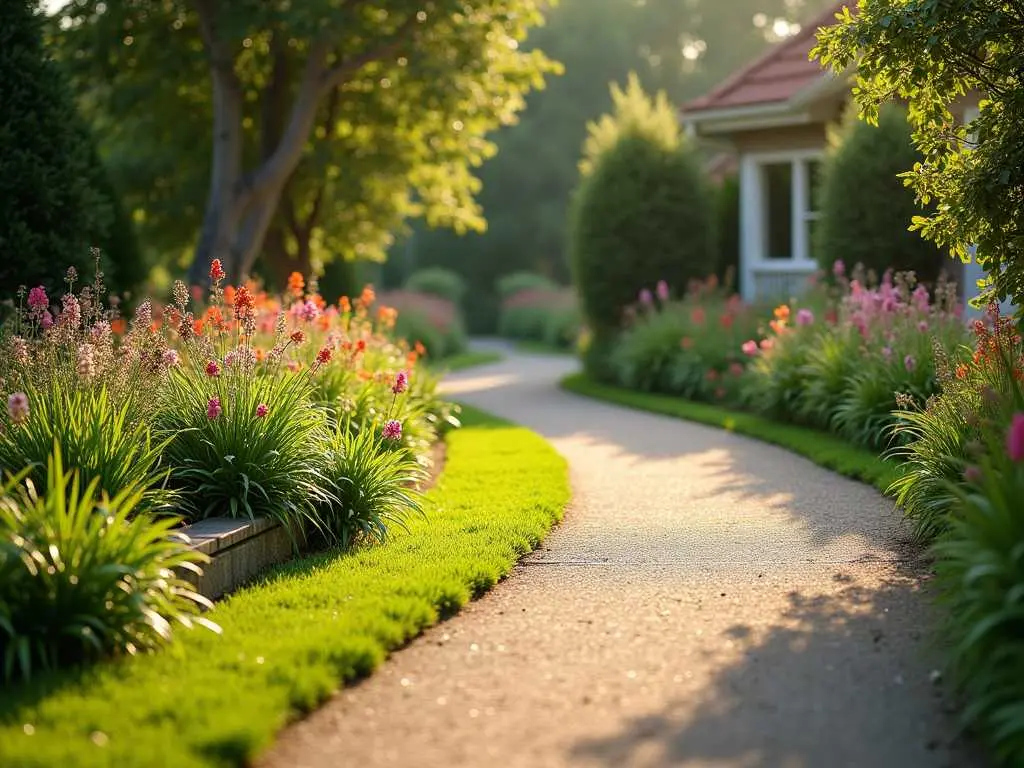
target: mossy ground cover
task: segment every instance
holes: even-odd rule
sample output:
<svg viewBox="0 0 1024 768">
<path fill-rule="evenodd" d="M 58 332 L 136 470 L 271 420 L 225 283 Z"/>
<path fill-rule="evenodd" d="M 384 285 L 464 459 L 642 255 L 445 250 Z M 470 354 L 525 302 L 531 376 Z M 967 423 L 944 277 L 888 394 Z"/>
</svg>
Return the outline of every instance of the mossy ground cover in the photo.
<svg viewBox="0 0 1024 768">
<path fill-rule="evenodd" d="M 182 631 L 173 646 L 157 654 L 102 663 L 84 671 L 39 678 L 33 684 L 0 691 L 0 763 L 4 768 L 100 766 L 198 767 L 243 765 L 270 743 L 275 733 L 292 718 L 315 707 L 341 685 L 369 674 L 394 650 L 500 581 L 521 556 L 533 550 L 561 515 L 570 494 L 565 461 L 538 435 L 468 408 L 463 411 L 464 427 L 448 435 L 447 465 L 437 486 L 428 493 L 425 519 L 416 519 L 384 545 L 318 554 L 279 567 L 254 584 L 219 603 L 210 616 L 224 629 L 221 637 L 206 631 Z"/>
<path fill-rule="evenodd" d="M 561 381 L 562 388 L 574 393 L 628 407 L 671 416 L 729 430 L 783 447 L 837 473 L 873 485 L 884 494 L 900 473 L 896 462 L 883 459 L 871 451 L 851 445 L 840 438 L 809 428 L 776 422 L 766 418 L 709 404 L 693 402 L 674 396 L 638 392 L 595 382 L 584 374 L 572 374 Z"/>
</svg>

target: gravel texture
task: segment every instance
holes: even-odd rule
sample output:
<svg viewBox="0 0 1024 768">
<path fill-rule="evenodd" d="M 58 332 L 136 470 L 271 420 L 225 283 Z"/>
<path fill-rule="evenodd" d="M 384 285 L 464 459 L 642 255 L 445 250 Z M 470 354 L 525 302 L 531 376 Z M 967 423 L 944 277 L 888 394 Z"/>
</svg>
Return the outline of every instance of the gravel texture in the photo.
<svg viewBox="0 0 1024 768">
<path fill-rule="evenodd" d="M 784 450 L 707 427 L 583 399 L 558 390 L 557 380 L 576 367 L 568 358 L 507 353 L 503 362 L 457 374 L 446 383 L 449 396 L 529 426 L 548 438 L 570 462 L 574 499 L 563 524 L 494 591 L 399 652 L 373 677 L 342 692 L 316 713 L 288 728 L 259 764 L 267 768 L 375 767 L 380 766 L 526 768 L 651 766 L 821 768 L 969 768 L 985 764 L 957 735 L 954 713 L 937 672 L 925 569 L 903 536 L 891 503 L 865 485 L 846 480 Z"/>
</svg>

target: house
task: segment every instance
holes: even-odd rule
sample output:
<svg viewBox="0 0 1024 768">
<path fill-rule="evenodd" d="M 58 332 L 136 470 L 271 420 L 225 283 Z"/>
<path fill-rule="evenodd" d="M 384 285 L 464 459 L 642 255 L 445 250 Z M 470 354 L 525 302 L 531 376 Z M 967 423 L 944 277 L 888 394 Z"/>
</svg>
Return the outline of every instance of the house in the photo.
<svg viewBox="0 0 1024 768">
<path fill-rule="evenodd" d="M 802 27 L 798 33 L 769 49 L 766 53 L 704 95 L 682 107 L 682 119 L 687 132 L 703 144 L 734 153 L 738 167 L 740 195 L 740 287 L 744 299 L 795 296 L 806 284 L 807 278 L 817 270 L 813 231 L 820 214 L 815 205 L 829 126 L 838 123 L 850 102 L 851 77 L 825 70 L 808 56 L 816 43 L 817 30 L 834 22 L 836 12 L 848 3 L 837 3 Z M 976 295 L 976 281 L 984 275 L 975 263 L 965 267 L 952 259 L 948 271 L 970 298 Z M 970 120 L 976 112 L 975 102 L 966 102 L 957 118 Z"/>
</svg>

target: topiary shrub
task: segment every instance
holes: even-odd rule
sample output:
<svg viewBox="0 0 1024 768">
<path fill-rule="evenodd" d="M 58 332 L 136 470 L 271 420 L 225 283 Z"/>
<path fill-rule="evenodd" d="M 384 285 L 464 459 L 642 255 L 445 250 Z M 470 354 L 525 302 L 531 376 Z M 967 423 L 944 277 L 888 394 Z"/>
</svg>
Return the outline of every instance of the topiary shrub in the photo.
<svg viewBox="0 0 1024 768">
<path fill-rule="evenodd" d="M 413 272 L 407 279 L 404 286 L 404 290 L 438 296 L 459 305 L 466 292 L 466 283 L 460 275 L 453 271 L 440 267 L 428 267 Z"/>
<path fill-rule="evenodd" d="M 93 260 L 89 246 L 100 246 L 111 222 L 111 210 L 102 193 L 94 188 L 96 169 L 89 135 L 75 109 L 73 98 L 56 63 L 47 54 L 43 44 L 42 17 L 34 0 L 8 0 L 0 4 L 0 99 L 5 115 L 0 124 L 0 254 L 0 296 L 11 297 L 20 285 L 44 285 L 53 292 L 62 287 L 64 272 L 72 265 L 83 275 L 92 275 Z"/>
<path fill-rule="evenodd" d="M 592 174 L 585 178 L 574 197 L 570 221 L 570 257 L 585 319 L 597 338 L 613 335 L 621 325 L 623 309 L 637 300 L 638 292 L 665 279 L 670 285 L 684 286 L 713 272 L 715 264 L 712 247 L 713 213 L 711 199 L 693 151 L 686 145 L 668 146 L 640 133 L 622 136 L 615 145 L 598 158 Z"/>
<path fill-rule="evenodd" d="M 896 271 L 913 271 L 921 282 L 933 284 L 949 260 L 935 245 L 909 229 L 913 217 L 922 214 L 912 189 L 907 188 L 899 174 L 910 170 L 922 158 L 913 145 L 905 111 L 897 105 L 888 105 L 880 111 L 877 127 L 861 121 L 850 121 L 825 163 L 820 208 L 822 215 L 816 237 L 815 250 L 822 266 L 829 270 L 837 259 L 849 265 L 860 263 L 880 275 L 890 268 Z"/>
</svg>

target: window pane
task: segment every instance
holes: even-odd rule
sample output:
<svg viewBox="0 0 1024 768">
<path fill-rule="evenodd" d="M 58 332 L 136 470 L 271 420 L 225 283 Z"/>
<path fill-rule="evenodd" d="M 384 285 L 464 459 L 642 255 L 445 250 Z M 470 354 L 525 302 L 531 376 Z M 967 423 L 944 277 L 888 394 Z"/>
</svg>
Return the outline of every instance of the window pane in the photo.
<svg viewBox="0 0 1024 768">
<path fill-rule="evenodd" d="M 791 259 L 793 254 L 792 203 L 792 163 L 766 164 L 763 168 L 766 202 L 765 211 L 767 240 L 766 245 L 766 256 L 770 259 Z"/>
<path fill-rule="evenodd" d="M 821 210 L 821 201 L 820 197 L 822 189 L 822 163 L 817 160 L 807 160 L 809 193 L 808 200 L 809 212 L 816 212 Z"/>
</svg>

